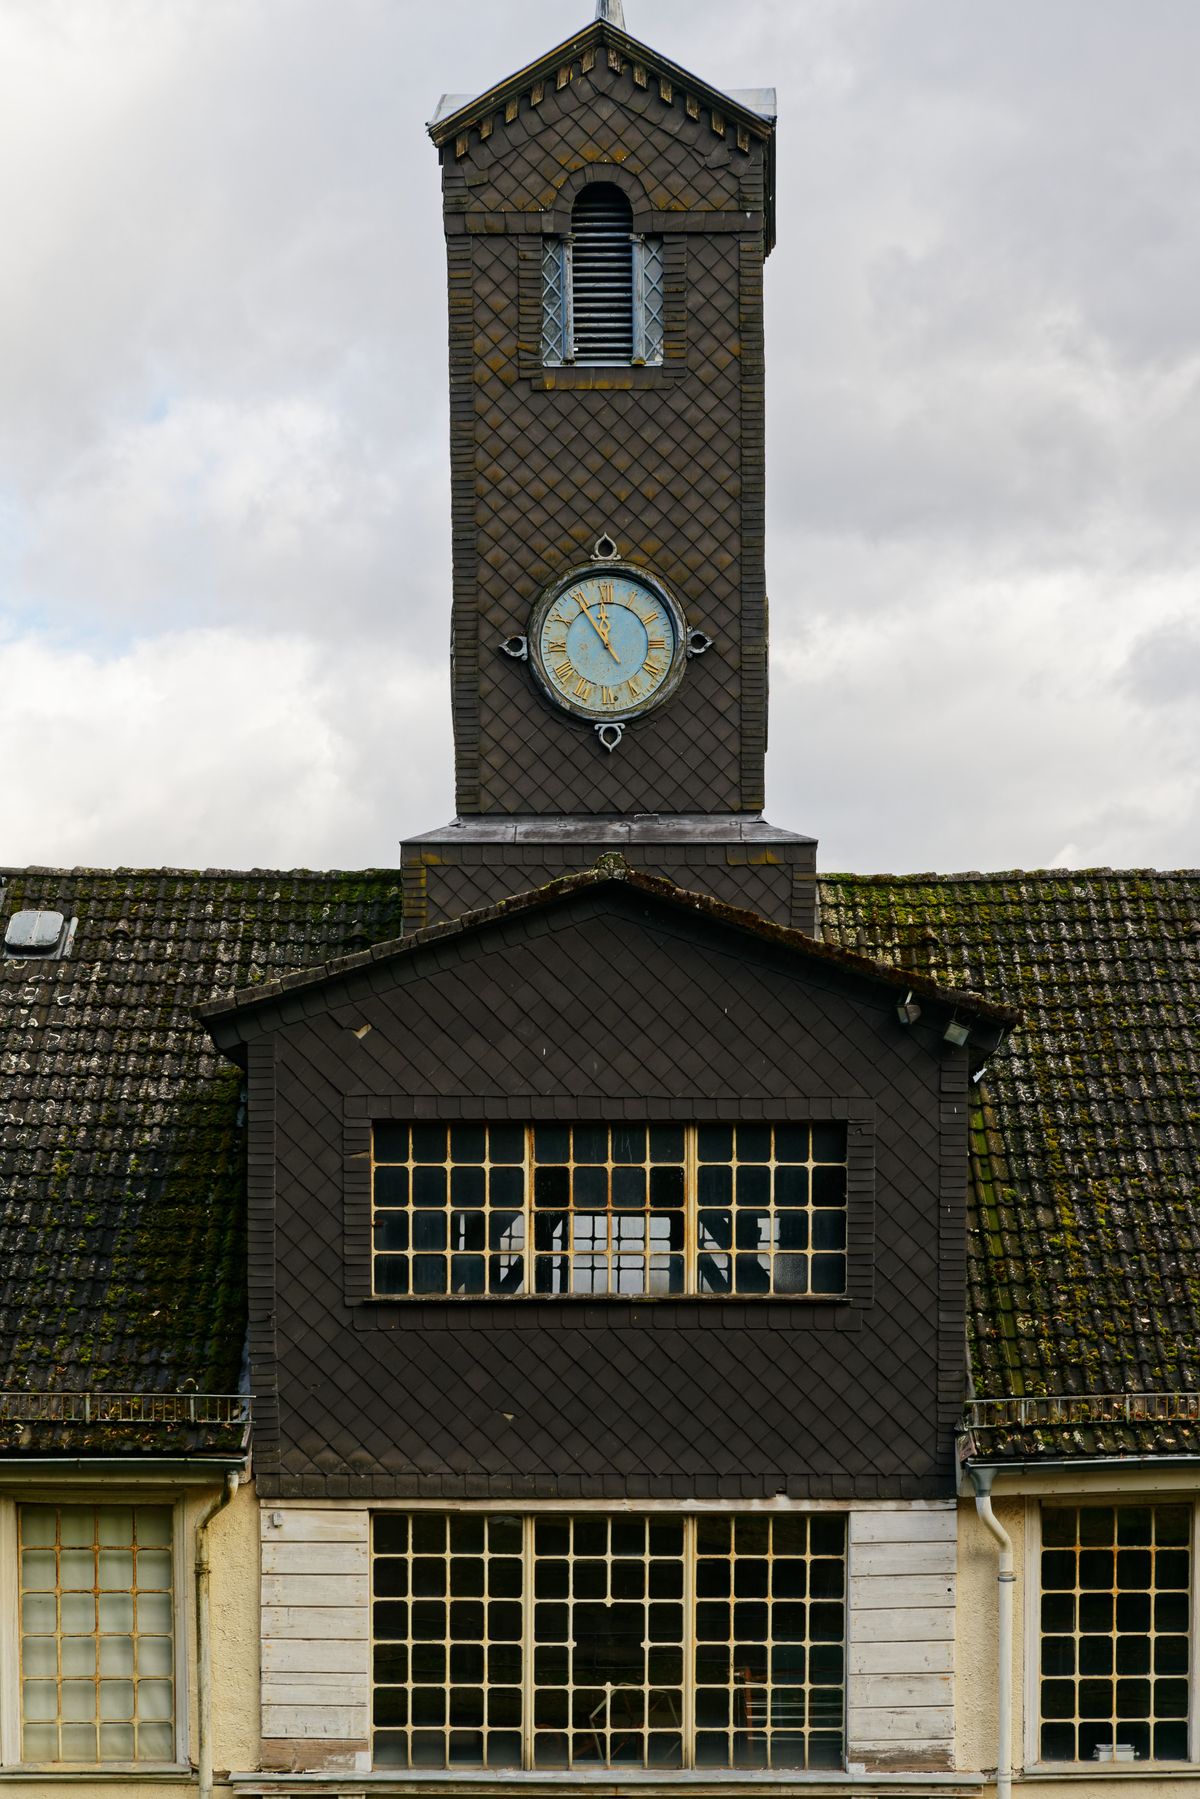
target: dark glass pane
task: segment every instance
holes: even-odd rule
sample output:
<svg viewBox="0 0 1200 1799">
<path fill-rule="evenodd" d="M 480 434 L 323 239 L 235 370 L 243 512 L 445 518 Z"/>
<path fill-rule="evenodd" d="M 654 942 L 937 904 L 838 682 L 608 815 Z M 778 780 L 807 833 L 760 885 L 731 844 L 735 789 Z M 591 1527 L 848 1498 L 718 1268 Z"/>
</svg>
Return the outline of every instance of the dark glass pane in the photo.
<svg viewBox="0 0 1200 1799">
<path fill-rule="evenodd" d="M 1189 1648 L 1188 1639 L 1183 1636 L 1163 1636 L 1156 1638 L 1154 1646 L 1154 1671 L 1158 1674 L 1186 1674 L 1189 1666 Z"/>
<path fill-rule="evenodd" d="M 373 1527 L 373 1537 L 376 1554 L 407 1554 L 409 1538 L 409 1518 L 403 1513 L 382 1513 L 375 1516 Z"/>
<path fill-rule="evenodd" d="M 1120 1546 L 1147 1546 L 1152 1542 L 1153 1512 L 1149 1506 L 1123 1507 L 1117 1510 L 1117 1541 Z"/>
<path fill-rule="evenodd" d="M 375 1644 L 373 1659 L 374 1680 L 382 1685 L 389 1682 L 404 1684 L 408 1678 L 408 1650 L 405 1643 L 385 1642 Z"/>
<path fill-rule="evenodd" d="M 1074 1760 L 1075 1748 L 1075 1733 L 1072 1726 L 1061 1724 L 1044 1724 L 1041 1733 L 1041 1757 L 1044 1762 Z"/>
<path fill-rule="evenodd" d="M 451 1683 L 482 1683 L 485 1676 L 485 1659 L 482 1645 L 457 1643 L 451 1646 L 449 1674 Z"/>
<path fill-rule="evenodd" d="M 460 1250 L 482 1251 L 486 1245 L 486 1220 L 482 1212 L 454 1212 L 450 1214 L 450 1247 Z M 482 1281 L 482 1261 L 480 1261 L 480 1278 Z M 418 1214 L 418 1223 L 425 1222 Z"/>
<path fill-rule="evenodd" d="M 445 1204 L 447 1188 L 446 1169 L 439 1167 L 418 1167 L 413 1170 L 413 1202 L 415 1207 L 437 1207 Z"/>
<path fill-rule="evenodd" d="M 448 1217 L 444 1211 L 431 1211 L 415 1213 L 413 1220 L 413 1247 L 418 1250 L 433 1250 L 447 1248 Z"/>
<path fill-rule="evenodd" d="M 445 1125 L 417 1124 L 412 1127 L 412 1153 L 414 1162 L 444 1162 L 447 1158 L 447 1131 Z"/>
<path fill-rule="evenodd" d="M 808 1160 L 809 1140 L 809 1127 L 802 1125 L 782 1125 L 775 1128 L 775 1154 L 777 1162 L 804 1162 Z"/>
<path fill-rule="evenodd" d="M 812 1257 L 812 1291 L 816 1294 L 836 1294 L 844 1292 L 846 1288 L 846 1278 L 845 1257 L 828 1253 Z"/>
<path fill-rule="evenodd" d="M 736 1134 L 736 1160 L 740 1163 L 767 1163 L 771 1158 L 771 1130 L 769 1126 L 738 1124 Z"/>
<path fill-rule="evenodd" d="M 728 1639 L 730 1628 L 730 1608 L 728 1604 L 715 1601 L 705 1601 L 697 1603 L 696 1612 L 696 1626 L 698 1638 L 702 1640 L 724 1641 Z"/>
<path fill-rule="evenodd" d="M 815 1555 L 828 1555 L 843 1556 L 845 1548 L 845 1523 L 843 1518 L 835 1514 L 815 1514 L 809 1519 L 777 1519 L 774 1524 L 776 1553 L 801 1553 L 803 1538 L 796 1538 L 794 1548 L 791 1533 L 794 1526 L 807 1526 L 811 1541 L 811 1552 Z"/>
<path fill-rule="evenodd" d="M 1117 1628 L 1122 1631 L 1133 1632 L 1147 1632 L 1151 1627 L 1151 1599 L 1149 1594 L 1143 1593 L 1132 1594 L 1124 1593 L 1117 1596 L 1116 1615 Z"/>
<path fill-rule="evenodd" d="M 765 1597 L 768 1591 L 769 1565 L 767 1559 L 741 1557 L 736 1563 L 734 1569 L 734 1593 L 739 1598 L 754 1598 Z"/>
<path fill-rule="evenodd" d="M 611 1158 L 614 1163 L 642 1163 L 646 1160 L 647 1138 L 646 1127 L 637 1125 L 611 1126 Z"/>
<path fill-rule="evenodd" d="M 684 1155 L 684 1128 L 680 1126 L 660 1126 L 650 1126 L 649 1135 L 650 1158 L 652 1162 L 682 1162 Z"/>
<path fill-rule="evenodd" d="M 696 1528 L 698 1554 L 703 1555 L 729 1556 L 731 1550 L 733 1521 L 730 1517 L 701 1516 L 697 1519 Z"/>
<path fill-rule="evenodd" d="M 1186 1589 L 1190 1583 L 1190 1558 L 1186 1550 L 1159 1550 L 1155 1562 L 1155 1584 L 1160 1589 Z"/>
<path fill-rule="evenodd" d="M 820 1559 L 813 1561 L 810 1567 L 809 1580 L 810 1593 L 813 1598 L 841 1598 L 844 1590 L 845 1569 L 843 1560 Z"/>
<path fill-rule="evenodd" d="M 612 1203 L 615 1209 L 641 1210 L 644 1206 L 646 1197 L 646 1171 L 639 1167 L 616 1167 L 612 1173 Z M 655 1173 L 670 1173 L 670 1170 L 660 1170 Z"/>
<path fill-rule="evenodd" d="M 376 1259 L 374 1270 L 374 1289 L 377 1294 L 391 1296 L 408 1294 L 409 1288 L 409 1268 L 406 1258 L 384 1256 Z"/>
<path fill-rule="evenodd" d="M 1113 1673 L 1113 1640 L 1111 1636 L 1085 1636 L 1080 1638 L 1079 1658 L 1080 1673 L 1087 1675 L 1107 1675 Z"/>
<path fill-rule="evenodd" d="M 608 1203 L 608 1170 L 601 1166 L 575 1166 L 573 1185 L 573 1203 L 577 1210 L 606 1210 Z"/>
<path fill-rule="evenodd" d="M 462 1165 L 451 1168 L 450 1197 L 452 1205 L 463 1207 L 482 1207 L 485 1199 L 485 1171 L 482 1166 Z"/>
<path fill-rule="evenodd" d="M 732 1169 L 727 1166 L 700 1166 L 697 1172 L 697 1190 L 699 1205 L 704 1206 L 727 1206 L 731 1203 L 732 1191 Z"/>
<path fill-rule="evenodd" d="M 1046 1507 L 1042 1513 L 1042 1539 L 1045 1547 L 1073 1546 L 1076 1542 L 1077 1530 L 1077 1513 L 1075 1508 L 1068 1509 Z"/>
<path fill-rule="evenodd" d="M 537 1556 L 566 1556 L 570 1550 L 570 1525 L 566 1521 L 552 1518 L 539 1517 L 535 1519 L 534 1527 L 535 1541 L 535 1551 Z"/>
<path fill-rule="evenodd" d="M 407 1162 L 409 1150 L 409 1125 L 389 1122 L 375 1124 L 373 1130 L 373 1153 L 376 1162 Z"/>
<path fill-rule="evenodd" d="M 534 1202 L 536 1206 L 566 1210 L 570 1207 L 570 1171 L 564 1167 L 538 1167 L 534 1170 Z"/>
<path fill-rule="evenodd" d="M 407 1167 L 382 1167 L 376 1169 L 374 1177 L 374 1200 L 377 1207 L 407 1207 L 409 1194 L 409 1172 Z"/>
<path fill-rule="evenodd" d="M 1127 1675 L 1148 1673 L 1150 1666 L 1150 1637 L 1124 1634 L 1116 1638 L 1115 1666 L 1118 1673 Z M 1164 1638 L 1160 1642 L 1169 1642 L 1176 1639 Z M 1098 1641 L 1104 1639 L 1084 1639 L 1088 1641 Z M 1095 1671 L 1089 1668 L 1088 1672 Z"/>
<path fill-rule="evenodd" d="M 470 1556 L 457 1556 L 450 1562 L 450 1591 L 455 1599 L 483 1597 L 484 1589 L 484 1564 L 481 1558 Z"/>
<path fill-rule="evenodd" d="M 404 1687 L 377 1687 L 374 1694 L 373 1721 L 376 1726 L 405 1726 L 408 1722 L 408 1694 Z"/>
<path fill-rule="evenodd" d="M 485 1158 L 487 1135 L 486 1127 L 478 1124 L 463 1124 L 450 1127 L 450 1159 L 457 1163 L 482 1163 Z"/>
<path fill-rule="evenodd" d="M 1155 1724 L 1153 1735 L 1153 1755 L 1157 1760 L 1186 1760 L 1188 1751 L 1188 1733 L 1186 1721 L 1175 1722 Z"/>
<path fill-rule="evenodd" d="M 382 1214 L 376 1221 L 373 1234 L 374 1246 L 377 1251 L 406 1251 L 409 1246 L 409 1213 Z"/>
<path fill-rule="evenodd" d="M 832 1167 L 814 1167 L 812 1175 L 812 1200 L 814 1205 L 820 1207 L 844 1206 L 846 1195 L 846 1180 L 844 1167 Z"/>
<path fill-rule="evenodd" d="M 412 1517 L 412 1546 L 414 1554 L 443 1554 L 447 1546 L 447 1519 L 443 1514 L 419 1513 Z"/>
<path fill-rule="evenodd" d="M 1041 1558 L 1042 1564 L 1041 1576 L 1043 1591 L 1051 1591 L 1063 1589 L 1073 1589 L 1076 1584 L 1076 1555 L 1072 1552 L 1044 1551 Z"/>
<path fill-rule="evenodd" d="M 1045 1680 L 1042 1685 L 1041 1709 L 1043 1717 L 1049 1719 L 1062 1719 L 1075 1717 L 1075 1686 L 1072 1681 L 1062 1680 Z"/>
<path fill-rule="evenodd" d="M 846 1154 L 846 1123 L 826 1123 L 812 1125 L 812 1157 L 815 1162 L 844 1162 Z"/>
<path fill-rule="evenodd" d="M 1078 1708 L 1080 1717 L 1086 1719 L 1106 1719 L 1112 1716 L 1114 1700 L 1114 1683 L 1110 1680 L 1083 1679 L 1078 1683 Z"/>
<path fill-rule="evenodd" d="M 1150 1715 L 1151 1683 L 1149 1679 L 1125 1678 L 1116 1681 L 1116 1715 L 1123 1720 L 1147 1719 Z M 1165 1683 L 1160 1682 L 1155 1684 L 1160 1689 Z M 1156 1691 L 1156 1698 L 1162 1697 Z"/>
<path fill-rule="evenodd" d="M 1171 1545 L 1187 1546 L 1191 1539 L 1191 1508 L 1185 1505 L 1159 1506 L 1155 1514 L 1155 1540 L 1159 1546 Z"/>
<path fill-rule="evenodd" d="M 807 1207 L 809 1195 L 808 1172 L 807 1167 L 787 1167 L 777 1169 L 775 1173 L 774 1190 L 775 1204 L 780 1207 Z"/>
<path fill-rule="evenodd" d="M 408 1597 L 409 1565 L 406 1558 L 380 1558 L 376 1560 L 374 1572 L 374 1591 L 379 1598 Z"/>
<path fill-rule="evenodd" d="M 842 1251 L 846 1244 L 846 1213 L 839 1210 L 817 1210 L 812 1216 L 812 1245 L 814 1249 Z"/>
<path fill-rule="evenodd" d="M 448 1274 L 446 1258 L 442 1256 L 419 1255 L 414 1257 L 413 1270 L 413 1292 L 420 1295 L 443 1294 L 448 1291 Z"/>
<path fill-rule="evenodd" d="M 412 1712 L 414 1724 L 428 1726 L 444 1724 L 446 1715 L 446 1691 L 443 1686 L 429 1686 L 414 1687 Z"/>
<path fill-rule="evenodd" d="M 1186 1680 L 1174 1679 L 1156 1679 L 1153 1684 L 1154 1700 L 1154 1710 L 1158 1717 L 1166 1719 L 1186 1719 L 1188 1707 L 1188 1684 Z"/>
<path fill-rule="evenodd" d="M 489 1173 L 489 1196 L 493 1208 L 520 1210 L 524 1197 L 524 1169 L 518 1166 L 492 1167 Z"/>
<path fill-rule="evenodd" d="M 525 1150 L 525 1128 L 519 1125 L 490 1125 L 488 1129 L 488 1154 L 492 1163 L 518 1163 L 523 1161 Z"/>
<path fill-rule="evenodd" d="M 733 1132 L 730 1126 L 699 1126 L 697 1132 L 697 1146 L 698 1160 L 702 1163 L 706 1162 L 727 1163 L 733 1160 Z"/>
<path fill-rule="evenodd" d="M 607 1162 L 609 1149 L 609 1133 L 607 1125 L 575 1125 L 573 1132 L 573 1155 L 576 1163 L 598 1164 Z"/>
<path fill-rule="evenodd" d="M 1148 1590 L 1152 1583 L 1152 1559 L 1150 1549 L 1124 1549 L 1118 1552 L 1116 1559 L 1116 1584 L 1121 1588 L 1141 1591 Z M 1169 1560 L 1170 1556 L 1159 1556 L 1158 1584 L 1163 1587 L 1182 1583 L 1163 1579 L 1163 1562 Z M 1185 1578 L 1182 1584 L 1186 1584 L 1186 1556 L 1183 1556 Z"/>
<path fill-rule="evenodd" d="M 557 1125 L 539 1124 L 534 1129 L 534 1163 L 566 1163 L 570 1158 L 570 1127 Z"/>
<path fill-rule="evenodd" d="M 1106 1633 L 1112 1630 L 1113 1616 L 1113 1599 L 1110 1593 L 1083 1593 L 1079 1601 L 1079 1629 L 1086 1633 Z"/>
<path fill-rule="evenodd" d="M 771 1198 L 771 1173 L 770 1168 L 739 1165 L 736 1170 L 736 1204 L 740 1207 L 767 1207 Z"/>
<path fill-rule="evenodd" d="M 684 1173 L 682 1167 L 672 1166 L 653 1167 L 650 1172 L 649 1198 L 651 1207 L 657 1210 L 682 1208 L 684 1201 Z"/>
<path fill-rule="evenodd" d="M 1166 1634 L 1183 1634 L 1189 1629 L 1189 1597 L 1183 1592 L 1158 1593 L 1154 1601 L 1154 1627 L 1158 1632 Z"/>
<path fill-rule="evenodd" d="M 1114 1508 L 1107 1506 L 1084 1506 L 1079 1509 L 1079 1541 L 1082 1546 L 1108 1546 L 1114 1544 L 1116 1519 Z"/>
</svg>

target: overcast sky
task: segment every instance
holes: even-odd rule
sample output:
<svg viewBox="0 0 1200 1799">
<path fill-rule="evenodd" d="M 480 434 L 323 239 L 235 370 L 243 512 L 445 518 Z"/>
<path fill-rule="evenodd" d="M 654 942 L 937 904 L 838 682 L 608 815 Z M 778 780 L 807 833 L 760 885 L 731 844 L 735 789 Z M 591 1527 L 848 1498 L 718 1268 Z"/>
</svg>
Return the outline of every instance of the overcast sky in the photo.
<svg viewBox="0 0 1200 1799">
<path fill-rule="evenodd" d="M 444 274 L 436 156 L 422 130 L 441 90 L 480 91 L 587 22 L 592 0 L 0 0 L 0 864 L 389 865 L 401 836 L 452 816 L 448 691 L 449 543 Z M 718 85 L 779 87 L 778 247 L 767 267 L 772 717 L 767 816 L 821 838 L 823 867 L 887 870 L 1200 863 L 1200 124 L 1200 5 L 1191 0 L 626 0 L 629 30 Z"/>
</svg>

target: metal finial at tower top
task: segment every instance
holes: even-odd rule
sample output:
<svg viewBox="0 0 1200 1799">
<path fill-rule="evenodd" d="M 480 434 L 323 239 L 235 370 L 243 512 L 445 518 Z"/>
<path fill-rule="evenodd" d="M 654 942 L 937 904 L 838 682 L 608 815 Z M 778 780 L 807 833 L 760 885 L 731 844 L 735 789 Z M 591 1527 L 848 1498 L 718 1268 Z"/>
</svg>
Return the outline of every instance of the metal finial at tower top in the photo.
<svg viewBox="0 0 1200 1799">
<path fill-rule="evenodd" d="M 626 30 L 623 9 L 623 0 L 597 0 L 595 16 L 597 20 L 608 22 L 623 32 Z"/>
</svg>

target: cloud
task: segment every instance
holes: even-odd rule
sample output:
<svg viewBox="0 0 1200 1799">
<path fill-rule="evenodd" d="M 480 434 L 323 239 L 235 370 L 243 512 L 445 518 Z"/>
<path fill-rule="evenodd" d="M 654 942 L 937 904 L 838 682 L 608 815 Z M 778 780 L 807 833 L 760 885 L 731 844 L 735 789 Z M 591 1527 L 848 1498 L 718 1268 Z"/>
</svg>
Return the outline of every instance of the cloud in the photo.
<svg viewBox="0 0 1200 1799">
<path fill-rule="evenodd" d="M 528 0 L 515 13 L 470 0 L 442 10 L 403 0 L 10 0 L 0 12 L 0 664 L 6 698 L 0 740 L 11 767 L 42 758 L 36 792 L 9 782 L 0 801 L 0 851 L 8 860 L 362 862 L 392 855 L 399 832 L 439 824 L 449 812 L 449 531 L 445 279 L 436 159 L 422 131 L 440 89 L 480 91 L 585 21 L 591 1 Z M 677 0 L 628 0 L 630 28 L 711 80 L 780 87 L 779 245 L 768 266 L 768 551 L 774 648 L 770 815 L 823 836 L 823 861 L 857 868 L 1200 861 L 1200 759 L 1193 705 L 1200 447 L 1200 226 L 1193 88 L 1200 29 L 1195 0 L 1158 0 L 1152 13 L 1112 0 L 818 0 L 793 8 L 746 0 L 731 39 L 728 10 Z"/>
</svg>

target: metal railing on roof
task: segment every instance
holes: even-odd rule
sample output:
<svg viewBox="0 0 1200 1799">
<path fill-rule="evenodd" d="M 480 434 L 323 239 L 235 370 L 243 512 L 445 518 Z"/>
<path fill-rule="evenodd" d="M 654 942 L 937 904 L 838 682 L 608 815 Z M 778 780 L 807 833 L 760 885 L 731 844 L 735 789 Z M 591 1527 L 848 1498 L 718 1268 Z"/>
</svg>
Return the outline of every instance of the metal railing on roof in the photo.
<svg viewBox="0 0 1200 1799">
<path fill-rule="evenodd" d="M 1153 1422 L 1200 1422 L 1200 1392 L 1174 1392 L 1050 1395 L 1031 1395 L 969 1401 L 964 1408 L 964 1426 L 969 1432 L 1026 1428 L 1049 1429 L 1072 1426 Z"/>
<path fill-rule="evenodd" d="M 142 1394 L 86 1391 L 0 1391 L 0 1421 L 63 1424 L 113 1424 L 179 1426 L 202 1425 L 246 1428 L 251 1422 L 252 1396 L 241 1394 L 210 1394 L 191 1392 Z"/>
</svg>

